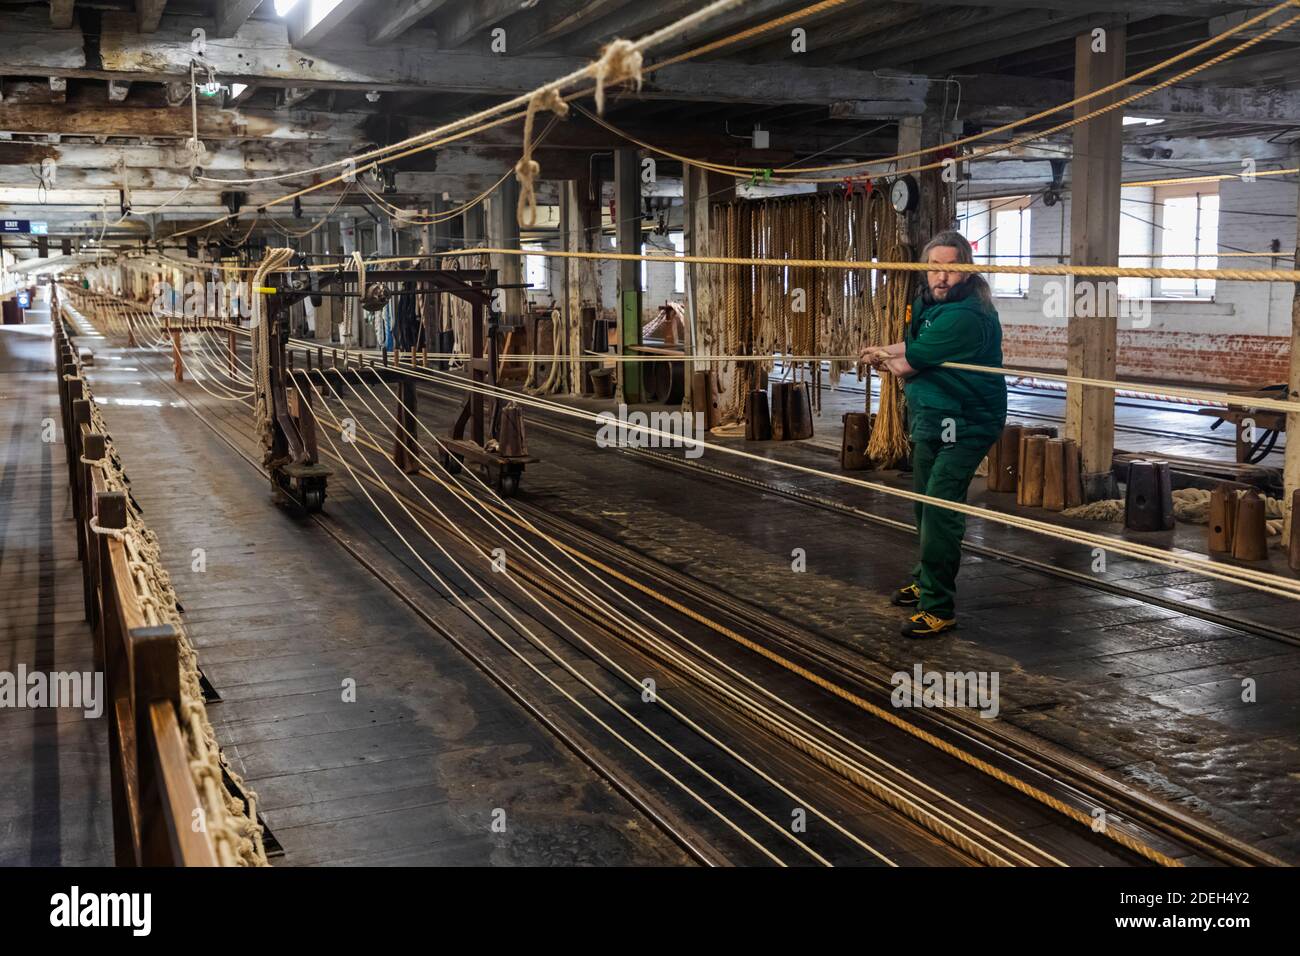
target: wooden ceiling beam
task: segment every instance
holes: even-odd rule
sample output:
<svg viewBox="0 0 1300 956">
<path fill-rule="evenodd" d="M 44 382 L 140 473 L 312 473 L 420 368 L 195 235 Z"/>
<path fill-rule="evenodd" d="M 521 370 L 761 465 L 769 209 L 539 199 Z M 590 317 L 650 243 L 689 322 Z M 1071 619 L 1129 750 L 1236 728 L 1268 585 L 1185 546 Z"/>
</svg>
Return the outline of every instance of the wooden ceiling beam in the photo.
<svg viewBox="0 0 1300 956">
<path fill-rule="evenodd" d="M 264 0 L 213 0 L 215 8 L 215 28 L 212 35 L 217 38 L 229 38 L 235 36 L 238 31 L 261 4 Z"/>
<path fill-rule="evenodd" d="M 372 18 L 368 29 L 367 38 L 368 42 L 375 45 L 391 43 L 399 38 L 419 22 L 437 11 L 445 4 L 447 0 L 392 0 L 384 14 L 371 13 Z"/>
</svg>

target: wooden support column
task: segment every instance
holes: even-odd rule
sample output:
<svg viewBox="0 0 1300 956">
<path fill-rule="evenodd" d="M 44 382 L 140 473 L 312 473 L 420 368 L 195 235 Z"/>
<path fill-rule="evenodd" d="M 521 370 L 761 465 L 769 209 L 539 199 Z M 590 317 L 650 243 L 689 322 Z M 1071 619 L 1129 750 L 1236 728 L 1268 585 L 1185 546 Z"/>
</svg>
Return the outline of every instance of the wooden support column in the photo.
<svg viewBox="0 0 1300 956">
<path fill-rule="evenodd" d="M 622 254 L 640 255 L 642 246 L 640 171 L 639 154 L 636 148 L 622 148 L 615 152 L 616 221 L 617 251 Z M 618 304 L 619 352 L 623 355 L 636 354 L 628 349 L 641 343 L 642 298 L 641 279 L 641 262 L 633 260 L 618 262 Z M 642 378 L 639 364 L 623 361 L 618 363 L 618 395 L 621 402 L 635 404 L 642 401 Z"/>
<path fill-rule="evenodd" d="M 917 207 L 903 216 L 902 238 L 911 248 L 913 255 L 917 255 L 936 230 L 934 226 L 937 220 L 941 197 L 936 188 L 952 191 L 956 184 L 944 183 L 939 176 L 913 174 L 924 181 Z M 931 112 L 921 116 L 903 117 L 898 122 L 898 152 L 907 153 L 937 145 L 949 138 L 940 117 Z M 935 154 L 927 154 L 903 165 L 915 165 L 935 161 Z M 945 224 L 939 223 L 939 229 L 947 228 Z"/>
<path fill-rule="evenodd" d="M 340 344 L 345 348 L 359 347 L 363 344 L 362 335 L 362 312 L 359 295 L 365 291 L 357 288 L 358 298 L 340 299 Z M 343 258 L 347 261 L 358 248 L 358 240 L 357 219 L 347 217 L 340 222 L 340 246 Z M 347 330 L 345 334 L 343 325 Z"/>
<path fill-rule="evenodd" d="M 518 180 L 512 175 L 505 179 L 492 198 L 492 213 L 488 222 L 490 246 L 511 249 L 520 249 L 520 233 L 517 215 L 519 188 Z M 498 272 L 498 281 L 503 285 L 516 285 L 523 282 L 524 264 L 522 256 L 508 255 L 492 256 Z M 506 289 L 502 325 L 511 326 L 522 324 L 526 299 L 525 289 Z"/>
<path fill-rule="evenodd" d="M 181 382 L 184 380 L 183 375 L 183 362 L 181 350 L 180 331 L 173 329 L 170 333 L 173 349 L 173 356 L 174 378 L 176 382 Z"/>
<path fill-rule="evenodd" d="M 592 346 L 592 325 L 600 310 L 600 288 L 595 260 L 564 259 L 563 263 L 565 290 L 564 303 L 569 334 L 569 353 L 578 358 Z M 566 251 L 598 251 L 601 239 L 600 179 L 583 178 L 565 182 L 562 192 L 562 233 Z M 595 364 L 591 362 L 575 361 L 570 364 L 569 390 L 571 394 L 588 394 L 592 391 L 587 373 Z"/>
<path fill-rule="evenodd" d="M 462 215 L 463 230 L 465 245 L 469 247 L 482 244 L 486 234 L 485 217 L 485 207 L 484 203 L 479 204 L 465 211 Z"/>
<path fill-rule="evenodd" d="M 418 411 L 416 381 L 408 376 L 403 376 L 398 386 L 398 402 L 396 414 L 398 424 L 393 453 L 393 460 L 396 467 L 408 474 L 418 473 L 421 467 L 418 451 L 417 420 Z"/>
<path fill-rule="evenodd" d="M 690 166 L 684 169 L 684 188 L 685 206 L 683 215 L 684 247 L 686 254 L 694 256 L 710 254 L 710 204 L 732 201 L 735 195 L 735 178 Z M 710 271 L 720 267 L 692 264 L 686 265 L 687 291 L 686 354 L 707 354 L 714 344 L 700 333 L 701 327 L 716 327 L 726 303 L 715 301 L 709 279 Z M 684 376 L 684 407 L 691 408 L 694 372 L 707 370 L 707 364 L 688 363 Z"/>
<path fill-rule="evenodd" d="M 1297 517 L 1291 507 L 1297 490 L 1300 486 L 1300 413 L 1288 412 L 1287 417 L 1287 441 L 1284 460 L 1283 495 L 1285 518 L 1282 542 L 1284 547 L 1290 542 L 1293 524 Z M 1290 361 L 1287 396 L 1289 401 L 1295 402 L 1300 401 L 1300 282 L 1293 288 L 1290 348 Z M 1295 268 L 1300 270 L 1300 235 L 1297 235 L 1294 258 Z M 1300 223 L 1300 188 L 1297 192 L 1297 222 Z"/>
<path fill-rule="evenodd" d="M 1122 150 L 1122 110 L 1115 110 L 1074 127 L 1071 173 L 1071 262 L 1083 265 L 1117 265 L 1119 248 Z M 1106 294 L 1110 280 L 1087 280 L 1075 278 L 1068 324 L 1067 374 L 1109 380 L 1115 380 L 1117 320 L 1110 306 L 1117 298 Z M 1081 452 L 1084 499 L 1091 501 L 1115 496 L 1111 472 L 1114 443 L 1114 392 L 1110 389 L 1067 385 L 1066 436 L 1077 441 Z M 1126 34 L 1122 24 L 1105 28 L 1104 51 L 1093 51 L 1099 41 L 1090 33 L 1076 37 L 1075 93 L 1081 96 L 1121 79 L 1125 74 Z M 1116 100 L 1118 93 L 1085 101 L 1074 108 L 1076 117 Z M 1089 311 L 1103 314 L 1076 316 L 1075 303 L 1090 300 L 1098 306 Z M 1086 282 L 1094 285 L 1091 290 L 1082 289 Z"/>
</svg>

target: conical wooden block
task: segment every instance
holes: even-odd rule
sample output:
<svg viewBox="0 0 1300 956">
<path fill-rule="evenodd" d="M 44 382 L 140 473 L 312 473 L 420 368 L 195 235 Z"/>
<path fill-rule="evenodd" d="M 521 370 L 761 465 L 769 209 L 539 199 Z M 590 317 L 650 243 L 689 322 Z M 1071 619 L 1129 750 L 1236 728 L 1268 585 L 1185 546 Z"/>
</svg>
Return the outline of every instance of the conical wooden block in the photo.
<svg viewBox="0 0 1300 956">
<path fill-rule="evenodd" d="M 749 393 L 746 418 L 746 439 L 753 441 L 761 441 L 772 440 L 772 428 L 767 391 L 762 389 L 755 389 Z"/>
<path fill-rule="evenodd" d="M 1232 556 L 1240 560 L 1255 561 L 1267 559 L 1267 552 L 1265 503 L 1253 488 L 1240 498 L 1237 508 L 1237 521 L 1234 535 Z"/>
<path fill-rule="evenodd" d="M 864 470 L 870 468 L 871 463 L 866 451 L 870 436 L 871 428 L 870 415 L 864 412 L 853 412 L 843 414 L 843 432 L 841 454 L 841 467 L 845 470 Z"/>
<path fill-rule="evenodd" d="M 1043 484 L 1046 435 L 1028 435 L 1022 437 L 1021 451 L 1021 463 L 1017 496 L 1018 504 L 1034 507 L 1043 506 Z"/>
<path fill-rule="evenodd" d="M 1211 494 L 1209 516 L 1209 528 L 1207 546 L 1210 553 L 1228 554 L 1232 552 L 1233 532 L 1235 525 L 1236 495 L 1230 486 L 1221 484 L 1214 489 Z"/>
<path fill-rule="evenodd" d="M 1047 510 L 1058 512 L 1064 510 L 1066 498 L 1065 463 L 1065 448 L 1066 440 L 1054 438 L 1046 441 L 1044 448 L 1044 469 L 1042 506 Z"/>
<path fill-rule="evenodd" d="M 810 398 L 807 385 L 801 382 L 789 384 L 787 391 L 786 410 L 787 439 L 796 440 L 810 439 L 813 435 L 813 425 Z"/>
</svg>

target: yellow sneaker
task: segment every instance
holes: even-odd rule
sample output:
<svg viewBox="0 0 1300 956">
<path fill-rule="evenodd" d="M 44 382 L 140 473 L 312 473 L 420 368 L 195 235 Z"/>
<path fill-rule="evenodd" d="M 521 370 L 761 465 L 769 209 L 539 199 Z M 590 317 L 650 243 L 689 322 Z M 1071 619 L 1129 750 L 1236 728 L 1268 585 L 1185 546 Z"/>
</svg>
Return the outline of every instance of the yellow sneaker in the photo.
<svg viewBox="0 0 1300 956">
<path fill-rule="evenodd" d="M 890 600 L 893 606 L 912 607 L 918 604 L 920 597 L 919 586 L 915 583 L 911 583 L 893 593 Z"/>
<path fill-rule="evenodd" d="M 947 619 L 942 618 L 925 611 L 920 611 L 911 617 L 908 623 L 904 625 L 901 632 L 904 636 L 912 638 L 924 638 L 934 636 L 956 627 L 956 618 Z"/>
</svg>

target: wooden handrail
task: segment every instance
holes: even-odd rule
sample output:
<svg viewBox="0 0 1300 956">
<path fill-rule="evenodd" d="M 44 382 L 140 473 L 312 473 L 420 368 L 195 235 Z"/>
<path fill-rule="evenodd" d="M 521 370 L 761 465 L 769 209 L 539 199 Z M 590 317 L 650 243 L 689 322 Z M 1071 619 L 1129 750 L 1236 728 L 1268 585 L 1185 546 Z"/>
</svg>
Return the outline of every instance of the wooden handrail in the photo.
<svg viewBox="0 0 1300 956">
<path fill-rule="evenodd" d="M 109 490 L 102 463 L 107 451 L 105 437 L 93 430 L 89 389 L 80 377 L 76 354 L 66 335 L 56 300 L 52 322 L 61 411 L 85 594 L 85 614 L 94 631 L 96 665 L 104 670 L 109 702 L 109 754 L 116 862 L 120 866 L 217 866 L 218 861 L 190 763 L 190 756 L 182 728 L 180 682 L 180 635 L 172 625 L 150 625 L 139 598 L 126 544 L 113 533 L 127 528 L 129 503 L 125 492 Z"/>
</svg>

